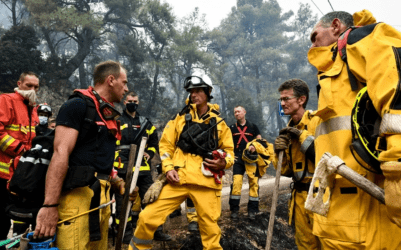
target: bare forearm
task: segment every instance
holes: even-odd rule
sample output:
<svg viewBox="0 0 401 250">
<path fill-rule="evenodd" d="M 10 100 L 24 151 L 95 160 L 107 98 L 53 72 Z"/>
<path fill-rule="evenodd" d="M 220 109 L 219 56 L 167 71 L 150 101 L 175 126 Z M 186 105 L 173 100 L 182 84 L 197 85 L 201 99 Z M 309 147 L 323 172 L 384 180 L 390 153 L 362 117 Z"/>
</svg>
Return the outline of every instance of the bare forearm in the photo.
<svg viewBox="0 0 401 250">
<path fill-rule="evenodd" d="M 58 203 L 62 188 L 63 184 L 68 168 L 68 155 L 67 157 L 55 152 L 53 156 L 52 160 L 49 166 L 46 178 L 45 193 L 45 199 L 44 204 L 54 204 Z"/>
</svg>

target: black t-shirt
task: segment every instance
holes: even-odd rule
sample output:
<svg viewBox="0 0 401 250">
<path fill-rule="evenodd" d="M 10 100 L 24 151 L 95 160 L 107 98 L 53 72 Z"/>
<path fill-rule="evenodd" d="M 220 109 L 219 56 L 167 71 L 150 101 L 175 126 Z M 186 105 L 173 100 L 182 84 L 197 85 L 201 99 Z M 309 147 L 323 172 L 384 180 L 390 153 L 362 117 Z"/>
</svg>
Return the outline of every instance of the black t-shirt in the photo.
<svg viewBox="0 0 401 250">
<path fill-rule="evenodd" d="M 233 136 L 234 146 L 234 151 L 236 156 L 242 155 L 242 153 L 246 146 L 246 144 L 256 138 L 256 136 L 260 134 L 260 132 L 257 126 L 248 121 L 247 120 L 243 127 L 240 124 L 236 123 L 231 125 L 230 128 Z"/>
<path fill-rule="evenodd" d="M 109 175 L 113 167 L 114 155 L 116 142 L 116 138 L 111 134 L 105 125 L 100 125 L 92 124 L 89 130 L 86 134 L 84 139 L 78 136 L 77 142 L 69 158 L 69 166 L 93 166 L 97 172 Z M 57 126 L 62 125 L 81 131 L 86 111 L 86 101 L 77 97 L 69 100 L 62 105 L 58 114 L 56 121 Z M 103 123 L 98 113 L 96 113 L 95 121 L 98 122 Z"/>
</svg>

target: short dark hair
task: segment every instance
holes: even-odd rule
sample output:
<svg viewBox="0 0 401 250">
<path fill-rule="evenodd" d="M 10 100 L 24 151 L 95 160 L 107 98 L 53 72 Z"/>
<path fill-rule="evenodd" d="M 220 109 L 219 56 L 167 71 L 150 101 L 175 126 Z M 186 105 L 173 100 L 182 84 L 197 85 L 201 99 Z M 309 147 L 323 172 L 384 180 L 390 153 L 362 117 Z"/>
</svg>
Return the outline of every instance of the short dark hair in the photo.
<svg viewBox="0 0 401 250">
<path fill-rule="evenodd" d="M 130 92 L 126 95 L 125 99 L 129 96 L 135 97 L 139 95 L 134 91 L 132 91 Z"/>
<path fill-rule="evenodd" d="M 121 70 L 125 70 L 125 69 L 119 62 L 111 61 L 113 60 L 110 60 L 99 63 L 97 66 L 96 64 L 93 75 L 94 81 L 94 85 L 99 84 L 97 83 L 103 84 L 106 79 L 109 75 L 113 75 L 116 79 L 120 77 Z"/>
<path fill-rule="evenodd" d="M 18 81 L 19 81 L 23 82 L 25 78 L 25 77 L 29 75 L 34 76 L 39 79 L 39 76 L 35 73 L 31 71 L 25 71 L 27 72 L 23 72 L 20 76 Z"/>
<path fill-rule="evenodd" d="M 333 20 L 337 18 L 338 19 L 348 28 L 354 25 L 354 21 L 352 16 L 350 13 L 343 11 L 333 11 L 335 12 L 330 12 L 324 15 L 319 21 L 319 22 L 321 26 L 326 28 L 330 26 Z"/>
<path fill-rule="evenodd" d="M 294 95 L 294 96 L 298 98 L 302 96 L 306 96 L 306 100 L 303 105 L 303 109 L 304 107 L 305 109 L 309 99 L 309 88 L 306 82 L 300 79 L 291 79 L 282 83 L 279 87 L 278 91 L 281 92 L 284 90 L 288 90 L 293 89 Z"/>
</svg>

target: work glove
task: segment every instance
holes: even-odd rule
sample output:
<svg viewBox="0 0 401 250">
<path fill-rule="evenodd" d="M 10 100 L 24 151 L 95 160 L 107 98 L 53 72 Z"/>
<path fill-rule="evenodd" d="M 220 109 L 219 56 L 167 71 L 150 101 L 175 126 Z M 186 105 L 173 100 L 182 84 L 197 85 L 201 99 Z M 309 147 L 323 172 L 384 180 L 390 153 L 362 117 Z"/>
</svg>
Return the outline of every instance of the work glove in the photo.
<svg viewBox="0 0 401 250">
<path fill-rule="evenodd" d="M 165 174 L 160 174 L 157 179 L 150 187 L 145 194 L 142 203 L 144 204 L 148 204 L 153 202 L 157 200 L 165 183 L 166 183 L 167 179 Z"/>
<path fill-rule="evenodd" d="M 383 174 L 385 177 L 384 185 L 385 195 L 385 201 L 387 210 L 387 214 L 390 220 L 395 223 L 399 227 L 401 227 L 401 198 L 400 200 L 401 192 L 401 162 L 391 161 L 381 163 L 381 167 Z"/>
<path fill-rule="evenodd" d="M 125 191 L 125 183 L 123 179 L 118 176 L 116 176 L 110 181 L 113 189 L 116 193 L 120 193 L 118 194 L 124 195 Z"/>
<path fill-rule="evenodd" d="M 295 139 L 299 139 L 300 135 L 302 134 L 302 130 L 296 129 L 298 128 L 290 127 L 286 127 L 282 129 L 281 129 L 279 133 L 280 135 L 284 135 L 287 134 L 291 136 L 291 138 Z"/>
<path fill-rule="evenodd" d="M 275 140 L 274 145 L 274 149 L 276 153 L 280 153 L 279 152 L 288 148 L 290 141 L 290 137 L 286 134 L 281 134 L 283 135 L 279 135 Z"/>
<path fill-rule="evenodd" d="M 138 194 L 139 188 L 140 187 L 136 186 L 133 191 L 129 194 L 129 200 L 133 202 L 135 204 L 136 202 L 135 201 L 139 196 Z"/>
</svg>

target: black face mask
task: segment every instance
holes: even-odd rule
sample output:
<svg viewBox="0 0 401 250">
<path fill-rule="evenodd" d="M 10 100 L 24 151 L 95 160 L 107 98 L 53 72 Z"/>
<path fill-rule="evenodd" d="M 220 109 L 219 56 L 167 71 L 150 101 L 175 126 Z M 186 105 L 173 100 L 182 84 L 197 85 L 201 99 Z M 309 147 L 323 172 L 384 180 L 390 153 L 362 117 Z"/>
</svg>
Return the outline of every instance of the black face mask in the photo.
<svg viewBox="0 0 401 250">
<path fill-rule="evenodd" d="M 137 110 L 138 106 L 138 104 L 136 103 L 127 103 L 126 106 L 127 110 L 131 113 L 135 112 Z"/>
</svg>

